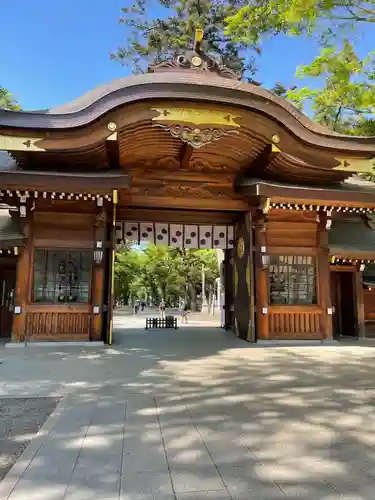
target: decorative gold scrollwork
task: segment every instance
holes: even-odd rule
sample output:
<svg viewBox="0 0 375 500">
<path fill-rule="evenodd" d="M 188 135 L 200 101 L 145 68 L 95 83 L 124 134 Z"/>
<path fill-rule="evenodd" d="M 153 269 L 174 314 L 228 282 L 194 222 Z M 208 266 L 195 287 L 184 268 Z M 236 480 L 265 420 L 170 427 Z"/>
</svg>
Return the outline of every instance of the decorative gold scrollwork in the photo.
<svg viewBox="0 0 375 500">
<path fill-rule="evenodd" d="M 242 258 L 244 256 L 245 250 L 245 246 L 244 239 L 241 237 L 240 237 L 237 242 L 237 254 L 239 258 Z"/>
<path fill-rule="evenodd" d="M 194 148 L 199 148 L 215 140 L 218 140 L 222 137 L 230 134 L 231 133 L 236 133 L 237 131 L 233 130 L 229 130 L 214 128 L 206 128 L 204 129 L 188 127 L 188 126 L 177 125 L 157 124 L 157 125 L 165 130 L 169 131 L 172 136 L 180 139 L 188 144 Z"/>
</svg>

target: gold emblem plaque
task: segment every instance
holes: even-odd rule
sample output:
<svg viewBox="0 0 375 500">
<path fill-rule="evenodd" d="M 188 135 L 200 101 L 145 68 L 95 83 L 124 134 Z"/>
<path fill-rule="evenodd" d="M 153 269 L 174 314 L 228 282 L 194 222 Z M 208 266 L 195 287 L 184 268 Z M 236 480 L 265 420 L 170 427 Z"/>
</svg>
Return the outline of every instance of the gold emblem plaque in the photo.
<svg viewBox="0 0 375 500">
<path fill-rule="evenodd" d="M 242 237 L 241 236 L 238 240 L 237 245 L 237 254 L 239 258 L 242 258 L 244 256 L 245 250 L 245 246 L 244 241 Z"/>
</svg>

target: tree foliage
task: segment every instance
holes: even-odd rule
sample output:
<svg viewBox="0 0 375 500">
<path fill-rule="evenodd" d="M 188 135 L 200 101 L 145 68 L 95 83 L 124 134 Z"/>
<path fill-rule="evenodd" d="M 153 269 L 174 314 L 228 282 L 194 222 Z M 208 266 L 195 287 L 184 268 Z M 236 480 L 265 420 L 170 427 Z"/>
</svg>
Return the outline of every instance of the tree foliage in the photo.
<svg viewBox="0 0 375 500">
<path fill-rule="evenodd" d="M 15 100 L 13 95 L 7 89 L 3 87 L 0 87 L 0 109 L 16 110 L 20 110 L 20 107 L 16 100 Z"/>
<path fill-rule="evenodd" d="M 128 27 L 128 36 L 123 46 L 117 49 L 115 53 L 111 54 L 111 58 L 132 66 L 134 72 L 138 73 L 146 71 L 148 66 L 192 48 L 195 28 L 200 27 L 204 29 L 205 33 L 202 49 L 228 67 L 244 75 L 250 76 L 255 73 L 254 53 L 248 43 L 234 41 L 224 33 L 226 18 L 234 14 L 241 4 L 241 0 L 155 0 L 156 4 L 152 5 L 152 0 L 135 0 L 131 6 L 122 9 L 122 16 L 119 21 Z M 162 13 L 153 19 L 149 16 L 152 7 Z"/>
<path fill-rule="evenodd" d="M 135 248 L 125 248 L 119 251 L 115 264 L 116 290 L 117 295 L 127 304 L 130 299 L 143 299 L 151 297 L 157 301 L 163 299 L 168 303 L 176 303 L 182 296 L 191 303 L 195 302 L 197 293 L 201 293 L 202 265 L 205 270 L 207 289 L 214 286 L 214 281 L 219 275 L 217 256 L 215 250 L 192 250 L 150 245 L 143 249 Z"/>
<path fill-rule="evenodd" d="M 335 131 L 346 133 L 354 133 L 359 125 L 365 132 L 367 119 L 375 110 L 375 75 L 374 54 L 370 55 L 364 59 L 360 59 L 356 54 L 352 45 L 346 41 L 341 50 L 331 47 L 323 48 L 320 54 L 311 64 L 299 67 L 297 74 L 302 78 L 315 78 L 320 80 L 323 86 L 312 88 L 307 86 L 286 91 L 286 97 L 291 100 L 302 110 L 311 110 L 315 120 Z M 371 127 L 367 126 L 367 131 Z"/>
<path fill-rule="evenodd" d="M 342 28 L 358 29 L 358 25 L 375 23 L 375 0 L 249 0 L 243 0 L 242 5 L 235 13 L 228 16 L 226 33 L 232 35 L 236 41 L 258 45 L 265 36 L 283 33 L 294 35 L 320 33 L 323 41 L 330 40 L 341 32 L 345 32 Z"/>
</svg>

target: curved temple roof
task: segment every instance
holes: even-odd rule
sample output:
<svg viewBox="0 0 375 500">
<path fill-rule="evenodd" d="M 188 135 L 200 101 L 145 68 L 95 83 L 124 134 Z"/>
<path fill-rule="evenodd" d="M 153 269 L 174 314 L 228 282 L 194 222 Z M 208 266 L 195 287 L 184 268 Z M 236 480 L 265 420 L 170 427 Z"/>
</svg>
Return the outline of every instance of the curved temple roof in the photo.
<svg viewBox="0 0 375 500">
<path fill-rule="evenodd" d="M 177 67 L 172 70 L 167 68 L 150 73 L 123 78 L 98 87 L 75 100 L 62 106 L 46 110 L 28 112 L 0 110 L 0 128 L 7 127 L 29 129 L 68 129 L 85 126 L 112 110 L 121 106 L 147 100 L 180 100 L 224 104 L 257 112 L 281 124 L 293 134 L 315 147 L 327 147 L 349 152 L 361 151 L 371 156 L 375 151 L 375 138 L 346 136 L 332 131 L 314 122 L 286 100 L 259 86 L 223 77 L 216 73 L 188 68 Z"/>
<path fill-rule="evenodd" d="M 121 79 L 95 89 L 75 100 L 62 106 L 47 110 L 24 112 L 0 110 L 0 148 L 11 153 L 17 167 L 26 172 L 48 171 L 52 168 L 62 174 L 92 172 L 93 179 L 111 173 L 124 181 L 126 173 L 132 180 L 132 193 L 169 196 L 185 196 L 188 182 L 196 182 L 196 197 L 216 197 L 219 184 L 227 190 L 219 195 L 231 200 L 244 197 L 232 187 L 246 187 L 246 180 L 256 178 L 274 182 L 288 182 L 315 186 L 336 185 L 354 173 L 370 171 L 375 153 L 375 138 L 347 136 L 333 132 L 312 121 L 286 100 L 253 83 L 240 82 L 234 72 L 197 50 L 150 68 L 149 73 Z M 150 178 L 155 189 L 145 185 Z M 206 191 L 198 191 L 204 184 Z M 187 184 L 182 190 L 182 181 Z"/>
</svg>

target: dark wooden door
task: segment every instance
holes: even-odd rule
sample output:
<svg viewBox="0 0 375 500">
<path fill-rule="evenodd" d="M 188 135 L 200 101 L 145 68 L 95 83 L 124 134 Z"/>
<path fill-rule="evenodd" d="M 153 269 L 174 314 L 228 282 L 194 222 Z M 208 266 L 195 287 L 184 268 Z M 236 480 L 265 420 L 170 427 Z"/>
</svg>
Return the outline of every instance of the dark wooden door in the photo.
<svg viewBox="0 0 375 500">
<path fill-rule="evenodd" d="M 354 278 L 355 274 L 351 272 L 343 272 L 339 273 L 340 301 L 341 330 L 341 335 L 346 336 L 358 336 L 355 304 L 354 289 Z"/>
<path fill-rule="evenodd" d="M 342 336 L 357 336 L 358 334 L 355 302 L 354 273 L 349 271 L 333 271 L 331 274 L 331 296 L 333 311 L 333 332 L 335 337 Z"/>
<path fill-rule="evenodd" d="M 11 337 L 13 314 L 14 301 L 15 283 L 15 270 L 8 269 L 10 270 L 3 270 L 0 274 L 0 337 Z"/>
<path fill-rule="evenodd" d="M 253 256 L 253 238 L 251 213 L 246 213 L 238 222 L 236 226 L 234 257 L 234 327 L 236 335 L 242 339 L 252 342 L 256 340 L 254 316 Z"/>
<path fill-rule="evenodd" d="M 331 285 L 331 295 L 332 313 L 333 335 L 334 337 L 338 337 L 340 334 L 340 329 L 338 313 L 338 304 L 339 300 L 338 295 L 338 288 L 337 284 L 338 280 L 338 272 L 331 271 L 330 275 Z"/>
</svg>

